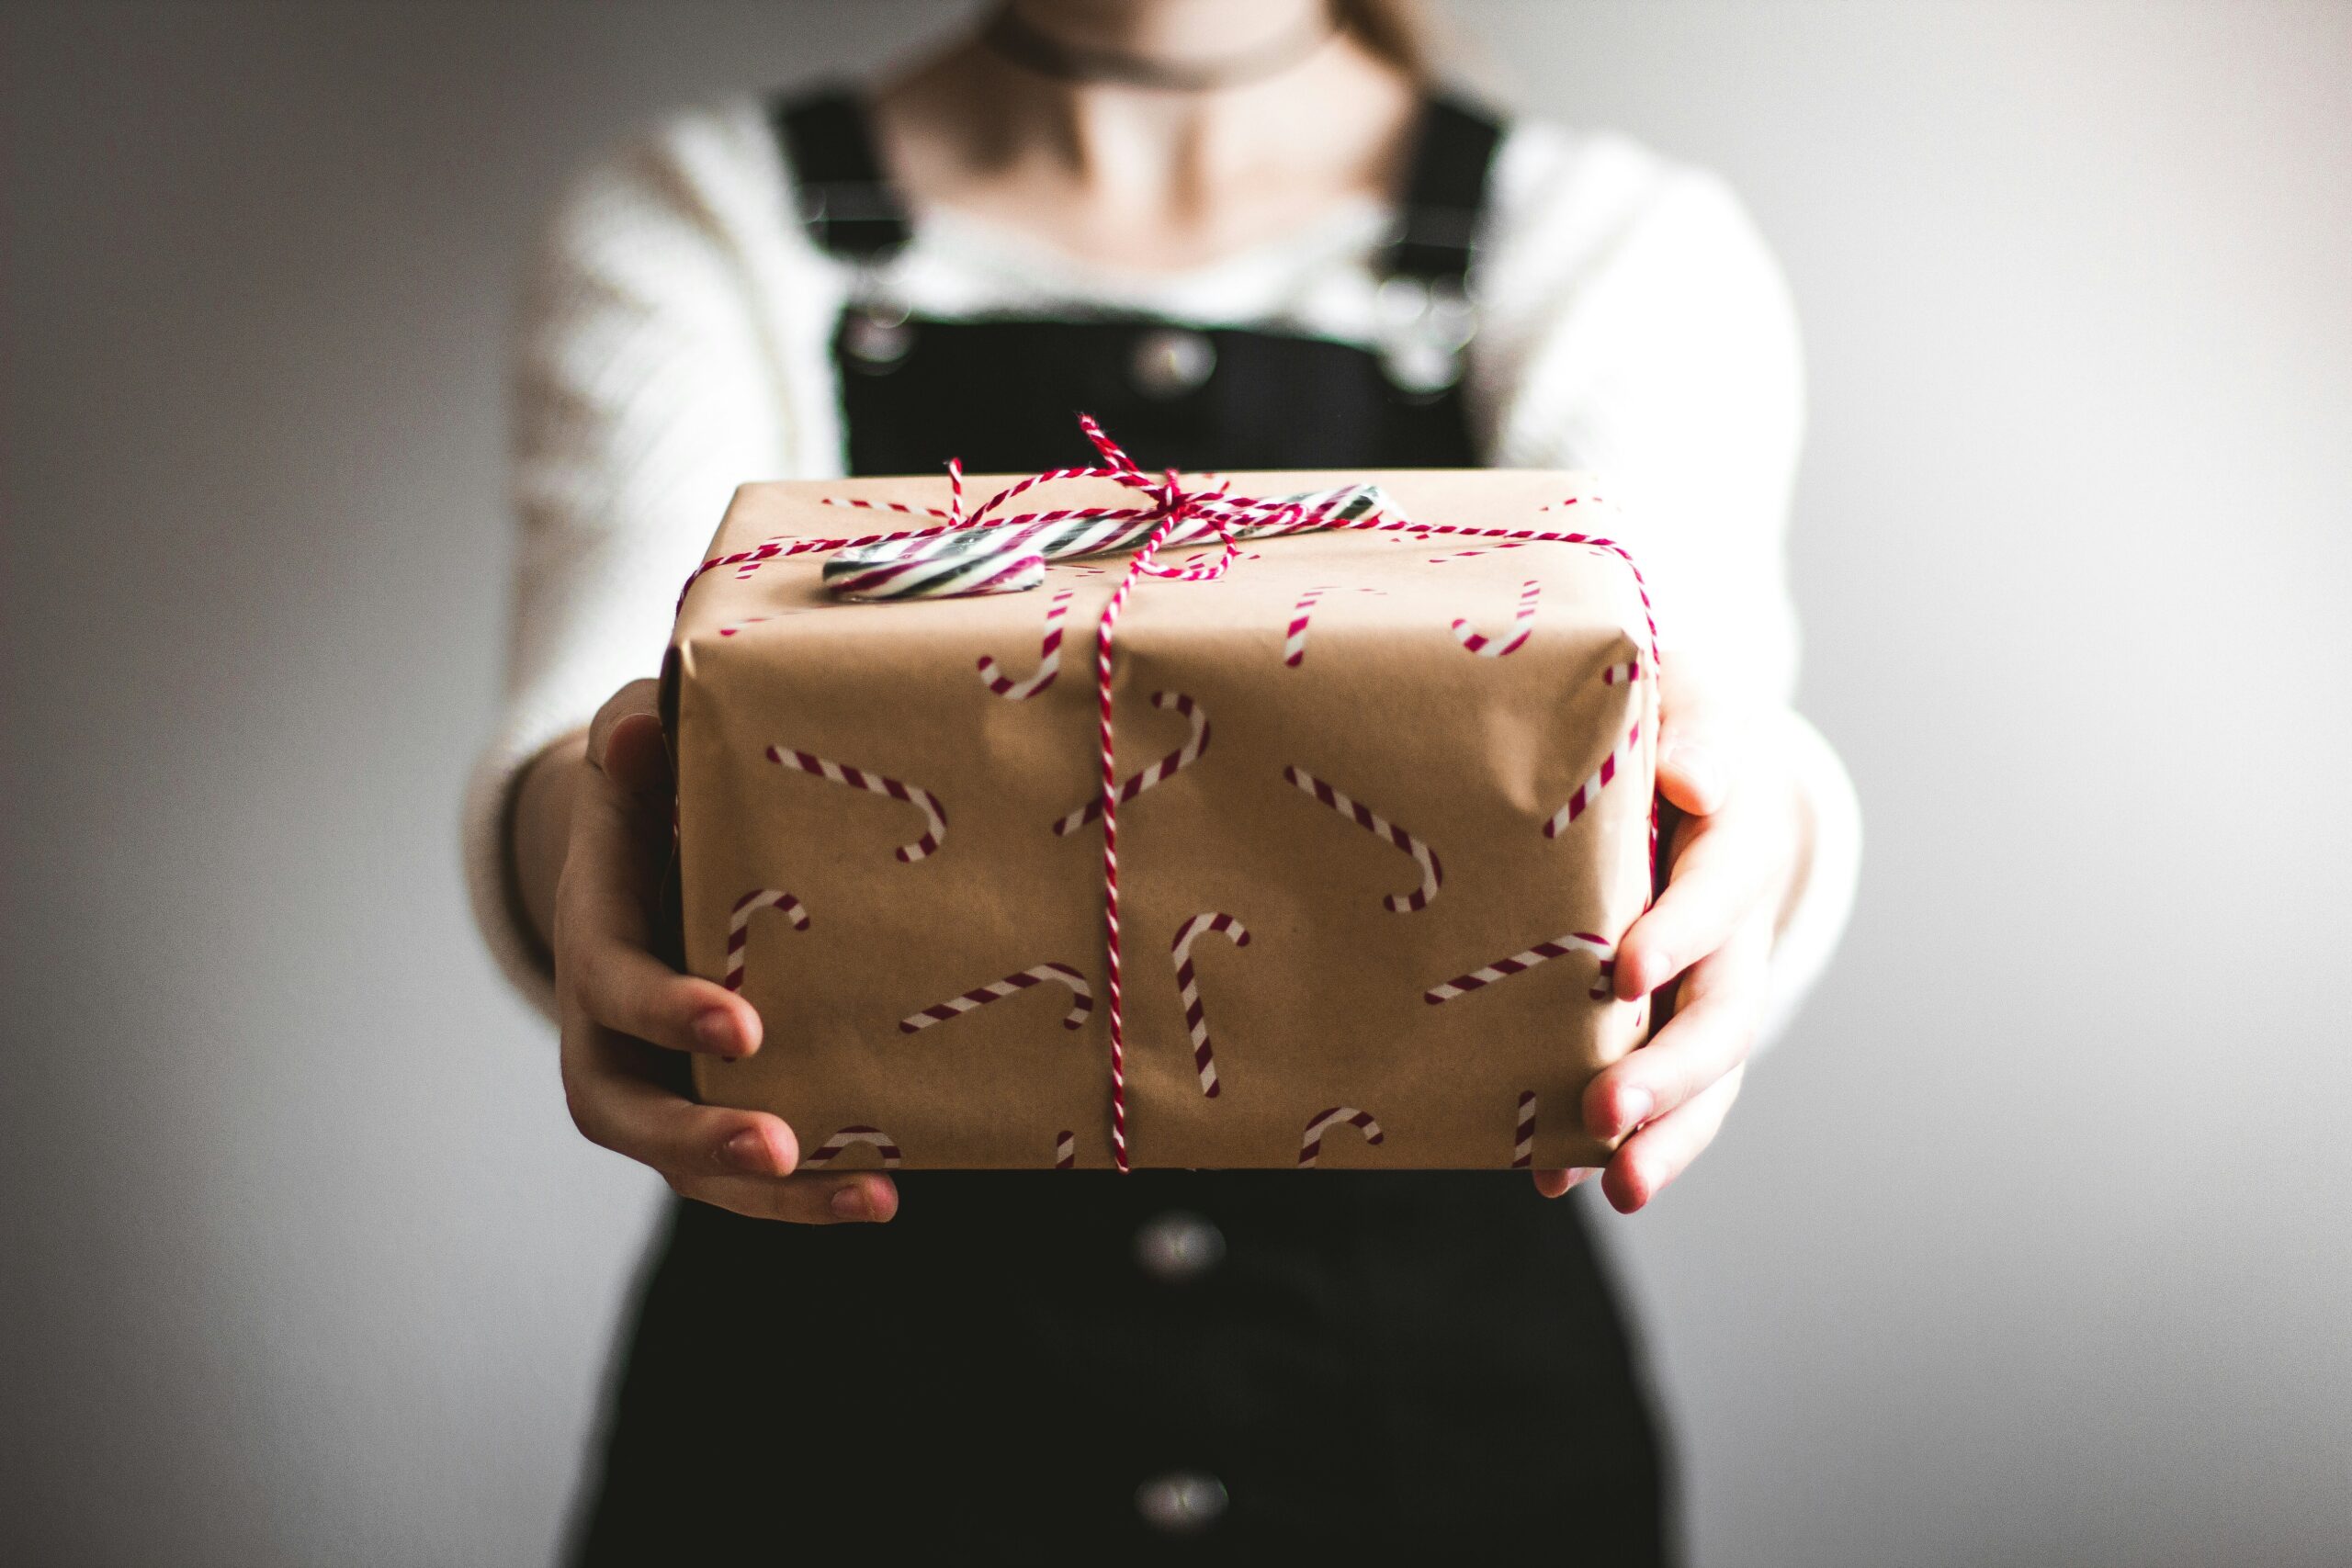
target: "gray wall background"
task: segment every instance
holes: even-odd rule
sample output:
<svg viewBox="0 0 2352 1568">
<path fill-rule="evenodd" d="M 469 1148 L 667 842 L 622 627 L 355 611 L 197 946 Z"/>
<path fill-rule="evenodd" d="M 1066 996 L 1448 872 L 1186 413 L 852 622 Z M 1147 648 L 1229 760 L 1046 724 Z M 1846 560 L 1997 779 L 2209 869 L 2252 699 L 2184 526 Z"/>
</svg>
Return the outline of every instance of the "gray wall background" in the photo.
<svg viewBox="0 0 2352 1568">
<path fill-rule="evenodd" d="M 1810 634 L 1807 705 L 1850 759 L 1872 833 L 1857 929 L 1798 1032 L 1762 1065 L 1719 1147 L 1650 1214 L 1610 1224 L 1680 1423 L 1696 1554 L 1703 1564 L 2340 1563 L 2352 1550 L 2352 1061 L 2342 998 L 2352 698 L 2352 5 L 1681 2 L 1453 6 L 1489 78 L 1523 107 L 1627 130 L 1731 175 L 1783 254 L 1808 324 L 1816 401 L 1795 564 Z M 541 1030 L 496 982 L 463 917 L 452 826 L 461 768 L 489 718 L 503 611 L 501 344 L 520 247 L 556 182 L 594 146 L 676 101 L 883 58 L 950 7 L 753 4 L 46 6 L 8 10 L 6 187 L 5 1123 L 0 1142 L 0 1556 L 28 1563 L 507 1563 L 543 1559 L 569 1506 L 609 1339 L 658 1194 L 651 1179 L 572 1136 Z"/>
</svg>

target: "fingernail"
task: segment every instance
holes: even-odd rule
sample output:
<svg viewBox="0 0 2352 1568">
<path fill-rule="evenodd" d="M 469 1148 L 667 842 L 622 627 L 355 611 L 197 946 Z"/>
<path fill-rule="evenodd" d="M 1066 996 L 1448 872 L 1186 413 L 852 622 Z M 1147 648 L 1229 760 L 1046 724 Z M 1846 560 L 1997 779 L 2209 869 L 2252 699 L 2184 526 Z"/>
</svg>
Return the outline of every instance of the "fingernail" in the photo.
<svg viewBox="0 0 2352 1568">
<path fill-rule="evenodd" d="M 775 1166 L 764 1136 L 756 1129 L 746 1128 L 730 1136 L 722 1146 L 726 1162 L 734 1168 L 748 1174 L 771 1174 Z"/>
<path fill-rule="evenodd" d="M 1646 996 L 1657 990 L 1676 971 L 1676 962 L 1672 954 L 1661 949 L 1652 949 L 1645 953 L 1631 968 L 1635 997 Z"/>
<path fill-rule="evenodd" d="M 692 1032 L 698 1044 L 714 1053 L 731 1055 L 738 1049 L 740 1033 L 731 1012 L 725 1008 L 711 1008 L 698 1014 L 692 1022 Z"/>
<path fill-rule="evenodd" d="M 834 1214 L 841 1219 L 852 1221 L 870 1220 L 873 1216 L 871 1205 L 862 1185 L 854 1184 L 840 1190 L 831 1196 L 830 1205 Z"/>
<path fill-rule="evenodd" d="M 1630 1132 L 1638 1127 L 1651 1116 L 1656 1107 L 1655 1096 L 1649 1091 L 1637 1086 L 1622 1090 L 1616 1100 L 1617 1131 L 1621 1134 Z"/>
</svg>

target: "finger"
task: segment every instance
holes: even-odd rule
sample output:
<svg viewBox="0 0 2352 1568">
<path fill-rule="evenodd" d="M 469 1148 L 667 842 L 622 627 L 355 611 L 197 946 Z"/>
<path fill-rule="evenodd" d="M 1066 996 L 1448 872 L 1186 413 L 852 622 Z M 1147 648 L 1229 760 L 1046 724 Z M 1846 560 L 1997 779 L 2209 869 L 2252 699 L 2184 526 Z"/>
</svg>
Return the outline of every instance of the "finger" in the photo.
<svg viewBox="0 0 2352 1568">
<path fill-rule="evenodd" d="M 564 1085 L 569 1107 L 578 1128 L 590 1141 L 656 1168 L 675 1185 L 729 1177 L 772 1179 L 791 1175 L 797 1168 L 800 1151 L 794 1132 L 782 1119 L 765 1112 L 700 1104 L 685 1099 L 659 1080 L 660 1066 L 648 1046 L 582 1021 L 566 1026 L 562 1043 Z"/>
<path fill-rule="evenodd" d="M 784 1121 L 768 1113 L 701 1105 L 674 1094 L 647 1075 L 653 1064 L 645 1046 L 583 1025 L 565 1037 L 565 1087 L 574 1121 L 590 1140 L 655 1168 L 680 1194 L 755 1217 L 807 1224 L 889 1221 L 898 1210 L 895 1184 L 880 1173 L 796 1174 L 800 1155 L 796 1135 Z"/>
<path fill-rule="evenodd" d="M 888 1222 L 897 1213 L 899 1198 L 895 1184 L 885 1175 L 870 1170 L 832 1175 L 801 1174 L 784 1179 L 736 1177 L 707 1178 L 677 1187 L 681 1195 L 753 1218 L 808 1224 Z"/>
<path fill-rule="evenodd" d="M 1602 1189 L 1613 1207 L 1623 1213 L 1633 1213 L 1651 1201 L 1696 1158 L 1714 1138 L 1739 1091 L 1745 1066 L 1736 1067 L 1676 1110 L 1645 1125 L 1621 1146 L 1602 1174 Z"/>
<path fill-rule="evenodd" d="M 1581 1106 L 1586 1128 L 1594 1137 L 1612 1141 L 1690 1102 L 1746 1061 L 1753 1047 L 1769 991 L 1770 920 L 1751 919 L 1719 949 L 1692 968 L 1683 986 L 1675 1015 L 1653 1040 L 1600 1072 L 1585 1089 Z"/>
<path fill-rule="evenodd" d="M 673 775 L 662 728 L 657 716 L 634 713 L 616 723 L 606 740 L 601 770 L 639 805 L 665 822 L 674 795 Z"/>
<path fill-rule="evenodd" d="M 651 718 L 659 728 L 659 683 L 651 679 L 640 679 L 625 684 L 601 706 L 589 726 L 586 753 L 591 766 L 605 767 L 614 732 L 633 718 Z"/>
<path fill-rule="evenodd" d="M 1542 1196 L 1553 1199 L 1558 1198 L 1590 1178 L 1596 1172 L 1589 1168 L 1538 1169 L 1532 1172 L 1535 1187 Z"/>
<path fill-rule="evenodd" d="M 1749 809 L 1749 801 L 1713 817 L 1690 818 L 1680 832 L 1667 888 L 1622 939 L 1613 971 L 1613 987 L 1618 998 L 1628 1001 L 1652 993 L 1725 942 L 1731 932 L 1764 905 L 1790 850 L 1770 813 Z"/>
<path fill-rule="evenodd" d="M 682 975 L 655 954 L 649 911 L 658 871 L 643 828 L 612 780 L 593 773 L 585 776 L 575 807 L 570 850 L 559 890 L 555 936 L 559 967 L 589 1020 L 636 1038 L 674 1049 L 741 1058 L 757 1052 L 764 1032 L 757 1011 L 738 994 L 706 979 Z"/>
<path fill-rule="evenodd" d="M 670 848 L 667 804 L 639 794 L 598 769 L 586 768 L 577 781 L 566 843 L 563 879 L 586 891 L 613 898 L 639 926 L 645 925 L 667 865 Z"/>
<path fill-rule="evenodd" d="M 616 934 L 605 925 L 567 929 L 562 944 L 562 964 L 585 1019 L 634 1039 L 674 1050 L 739 1059 L 757 1053 L 764 1029 L 757 1010 L 739 994 L 708 980 L 679 973 L 645 947 L 634 932 Z"/>
<path fill-rule="evenodd" d="M 671 764 L 659 716 L 659 685 L 652 680 L 641 680 L 628 682 L 603 705 L 590 725 L 584 751 L 589 765 L 615 781 L 630 798 L 666 816 L 673 790 Z"/>
<path fill-rule="evenodd" d="M 1657 787 L 1660 793 L 1679 808 L 1703 816 L 1722 809 L 1731 796 L 1745 745 L 1739 707 L 1724 694 L 1725 687 L 1708 671 L 1707 660 L 1680 650 L 1659 662 L 1660 705 Z"/>
</svg>

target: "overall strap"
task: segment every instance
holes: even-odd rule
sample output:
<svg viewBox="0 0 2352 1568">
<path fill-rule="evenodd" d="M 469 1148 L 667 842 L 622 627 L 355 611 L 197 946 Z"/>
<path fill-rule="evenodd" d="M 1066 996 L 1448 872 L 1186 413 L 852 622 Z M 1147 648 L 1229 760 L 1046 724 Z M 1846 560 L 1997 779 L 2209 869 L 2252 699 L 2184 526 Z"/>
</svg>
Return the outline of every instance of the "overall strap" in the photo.
<svg viewBox="0 0 2352 1568">
<path fill-rule="evenodd" d="M 1446 95 L 1431 95 L 1423 109 L 1415 149 L 1399 200 L 1398 233 L 1380 264 L 1383 275 L 1415 278 L 1429 286 L 1447 286 L 1461 293 L 1487 204 L 1489 169 L 1503 132 L 1496 119 L 1464 101 Z"/>
<path fill-rule="evenodd" d="M 796 175 L 799 209 L 814 243 L 837 257 L 855 261 L 876 261 L 907 243 L 910 231 L 905 206 L 879 165 L 862 98 L 851 88 L 835 86 L 776 102 L 772 119 Z M 1434 95 L 1425 106 L 1399 204 L 1398 235 L 1382 260 L 1383 274 L 1461 288 L 1470 263 L 1487 201 L 1489 168 L 1502 134 L 1497 120 L 1451 96 Z"/>
<path fill-rule="evenodd" d="M 770 114 L 795 175 L 799 210 L 813 243 L 835 257 L 853 262 L 877 262 L 905 244 L 910 233 L 906 209 L 876 155 L 864 102 L 855 90 L 837 85 L 776 102 Z"/>
</svg>

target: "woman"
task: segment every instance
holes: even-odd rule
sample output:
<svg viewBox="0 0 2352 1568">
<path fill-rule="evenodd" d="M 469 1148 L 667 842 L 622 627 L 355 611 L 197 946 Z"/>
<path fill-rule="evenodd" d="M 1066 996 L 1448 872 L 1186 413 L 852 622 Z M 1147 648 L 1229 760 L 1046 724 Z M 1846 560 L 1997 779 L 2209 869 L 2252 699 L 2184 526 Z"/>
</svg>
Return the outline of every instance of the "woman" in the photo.
<svg viewBox="0 0 2352 1568">
<path fill-rule="evenodd" d="M 1545 1204 L 1589 1172 L 1410 1174 L 1143 1173 L 1118 1179 L 798 1172 L 796 1132 L 773 1116 L 695 1105 L 678 1092 L 680 1052 L 755 1052 L 763 1022 L 745 1001 L 658 958 L 651 908 L 670 789 L 647 674 L 680 582 L 738 480 L 862 472 L 1035 470 L 1084 458 L 1070 412 L 1087 408 L 1150 468 L 1592 467 L 1634 515 L 1669 633 L 1661 790 L 1679 811 L 1669 886 L 1621 945 L 1620 995 L 1671 989 L 1673 1020 L 1587 1096 L 1588 1124 L 1622 1143 L 1600 1183 L 1618 1209 L 1637 1210 L 1706 1146 L 1738 1089 L 1746 1056 L 1825 960 L 1849 900 L 1859 820 L 1835 756 L 1787 708 L 1795 645 L 1780 553 L 1801 412 L 1793 330 L 1777 273 L 1722 187 L 1620 141 L 1495 124 L 1428 91 L 1402 6 L 1324 0 L 1016 0 L 971 38 L 876 87 L 685 113 L 589 175 L 562 208 L 533 280 L 519 383 L 518 497 L 526 525 L 512 709 L 474 800 L 476 882 L 493 943 L 560 1021 L 566 1094 L 583 1134 L 658 1169 L 682 1196 L 634 1329 L 581 1561 L 691 1561 L 842 1544 L 932 1561 L 1253 1561 L 1307 1549 L 1385 1556 L 1531 1548 L 1620 1564 L 1663 1561 L 1669 1548 L 1660 1447 L 1629 1340 L 1572 1204 Z"/>
</svg>

